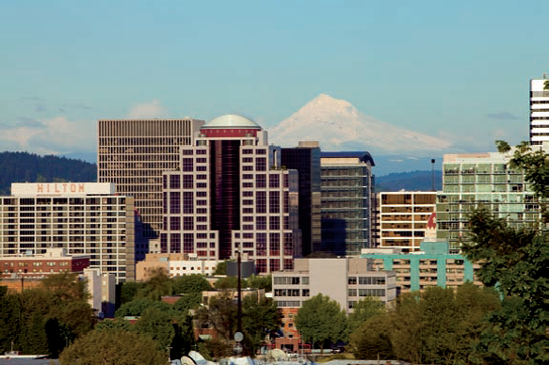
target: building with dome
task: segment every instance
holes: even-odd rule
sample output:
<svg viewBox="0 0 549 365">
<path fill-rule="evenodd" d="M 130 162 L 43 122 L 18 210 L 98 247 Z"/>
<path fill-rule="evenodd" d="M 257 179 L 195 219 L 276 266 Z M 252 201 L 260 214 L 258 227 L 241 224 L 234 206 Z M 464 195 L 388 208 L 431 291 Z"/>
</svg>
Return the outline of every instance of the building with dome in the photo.
<svg viewBox="0 0 549 365">
<path fill-rule="evenodd" d="M 281 166 L 281 147 L 269 146 L 267 132 L 252 120 L 238 115 L 229 114 L 213 119 L 200 127 L 190 145 L 181 146 L 178 169 L 163 172 L 163 226 L 160 236 L 160 252 L 165 253 L 196 253 L 199 258 L 216 259 L 227 259 L 235 257 L 238 250 L 250 260 L 255 260 L 257 272 L 264 273 L 293 268 L 293 258 L 301 254 L 301 235 L 298 225 L 298 176 L 296 170 L 287 170 Z"/>
</svg>

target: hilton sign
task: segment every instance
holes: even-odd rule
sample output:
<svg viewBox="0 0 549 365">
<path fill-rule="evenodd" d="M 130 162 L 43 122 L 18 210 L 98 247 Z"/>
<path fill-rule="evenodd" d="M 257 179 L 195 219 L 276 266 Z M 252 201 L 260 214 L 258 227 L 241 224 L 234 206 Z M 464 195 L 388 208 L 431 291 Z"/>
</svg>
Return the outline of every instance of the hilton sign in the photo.
<svg viewBox="0 0 549 365">
<path fill-rule="evenodd" d="M 68 182 L 66 183 L 12 183 L 11 190 L 13 195 L 82 195 L 105 194 L 115 194 L 115 188 L 113 183 L 74 183 Z"/>
<path fill-rule="evenodd" d="M 85 193 L 85 183 L 64 183 L 42 184 L 36 184 L 36 194 L 47 193 L 69 193 L 67 192 L 74 193 L 78 192 L 81 193 Z"/>
</svg>

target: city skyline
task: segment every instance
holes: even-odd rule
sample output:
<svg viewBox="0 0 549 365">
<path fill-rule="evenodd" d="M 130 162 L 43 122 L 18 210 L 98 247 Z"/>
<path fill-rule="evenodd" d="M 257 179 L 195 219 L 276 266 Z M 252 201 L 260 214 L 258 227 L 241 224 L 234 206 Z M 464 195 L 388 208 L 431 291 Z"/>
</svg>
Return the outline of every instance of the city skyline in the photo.
<svg viewBox="0 0 549 365">
<path fill-rule="evenodd" d="M 528 139 L 529 101 L 529 81 L 549 72 L 548 51 L 542 47 L 544 35 L 535 24 L 543 24 L 548 5 L 540 0 L 523 3 L 486 1 L 451 4 L 435 2 L 383 4 L 353 1 L 338 4 L 330 2 L 280 2 L 275 5 L 244 1 L 235 3 L 213 2 L 206 4 L 166 1 L 158 5 L 130 1 L 77 4 L 66 1 L 47 2 L 30 1 L 22 3 L 4 3 L 0 5 L 0 38 L 4 46 L 0 63 L 0 78 L 4 87 L 0 88 L 0 150 L 27 151 L 42 154 L 96 153 L 97 119 L 152 118 L 194 118 L 208 120 L 227 113 L 237 113 L 249 117 L 267 129 L 273 128 L 322 93 L 347 101 L 365 115 L 401 128 L 452 141 L 452 147 L 442 153 L 494 151 L 494 139 L 506 139 L 512 144 Z M 291 148 L 281 141 L 273 140 L 275 144 Z"/>
</svg>

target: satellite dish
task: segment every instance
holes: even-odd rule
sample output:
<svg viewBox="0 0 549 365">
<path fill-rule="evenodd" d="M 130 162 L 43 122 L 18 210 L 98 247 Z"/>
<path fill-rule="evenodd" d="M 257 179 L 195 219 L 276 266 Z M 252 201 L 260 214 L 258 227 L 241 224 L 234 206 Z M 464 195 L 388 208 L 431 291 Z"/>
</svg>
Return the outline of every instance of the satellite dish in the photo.
<svg viewBox="0 0 549 365">
<path fill-rule="evenodd" d="M 236 332 L 234 335 L 234 339 L 236 342 L 240 342 L 242 341 L 244 337 L 242 332 Z"/>
<path fill-rule="evenodd" d="M 187 356 L 183 356 L 181 359 L 181 364 L 184 365 L 196 365 L 196 362 L 191 358 Z"/>
</svg>

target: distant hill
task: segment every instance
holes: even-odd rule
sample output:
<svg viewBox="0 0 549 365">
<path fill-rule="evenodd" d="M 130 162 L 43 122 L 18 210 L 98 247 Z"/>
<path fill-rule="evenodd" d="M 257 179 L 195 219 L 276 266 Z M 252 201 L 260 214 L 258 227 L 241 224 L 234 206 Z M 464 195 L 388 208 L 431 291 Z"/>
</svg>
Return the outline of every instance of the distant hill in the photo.
<svg viewBox="0 0 549 365">
<path fill-rule="evenodd" d="M 83 182 L 95 182 L 97 179 L 97 165 L 79 160 L 55 156 L 51 155 L 47 156 L 41 156 L 25 152 L 0 152 L 0 195 L 10 195 L 11 182 L 60 182 L 64 181 Z"/>
<path fill-rule="evenodd" d="M 380 177 L 376 176 L 376 192 L 387 191 L 412 190 L 432 190 L 432 171 L 412 171 L 414 172 L 393 173 Z M 438 170 L 434 170 L 435 182 L 435 190 L 442 190 L 442 171 Z"/>
</svg>

